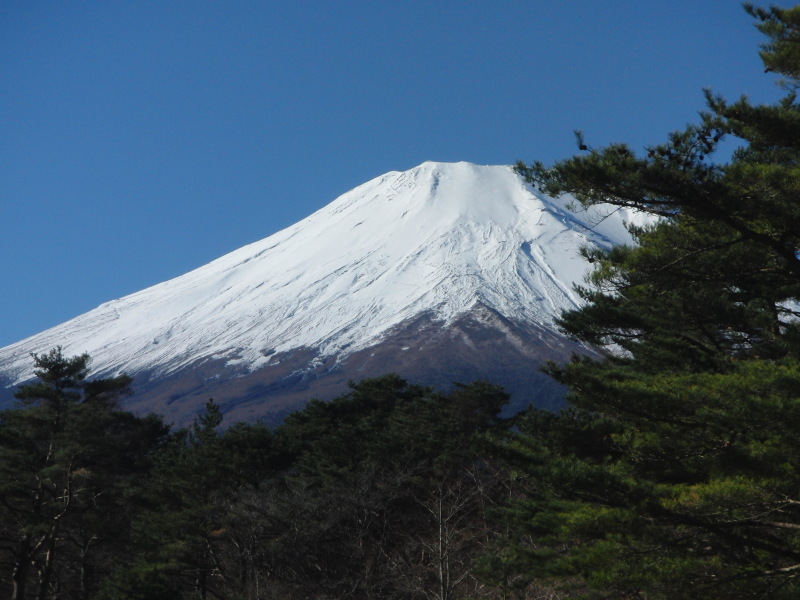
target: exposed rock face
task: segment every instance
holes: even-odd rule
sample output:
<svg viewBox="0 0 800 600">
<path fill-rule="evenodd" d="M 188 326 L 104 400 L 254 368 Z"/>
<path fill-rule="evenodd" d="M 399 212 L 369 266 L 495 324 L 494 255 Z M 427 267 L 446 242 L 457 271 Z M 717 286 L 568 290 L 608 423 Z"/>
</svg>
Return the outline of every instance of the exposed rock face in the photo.
<svg viewBox="0 0 800 600">
<path fill-rule="evenodd" d="M 302 348 L 277 355 L 269 366 L 250 371 L 211 360 L 189 366 L 165 378 L 151 377 L 146 373 L 140 374 L 136 382 L 136 394 L 128 401 L 140 411 L 152 411 L 165 415 L 168 421 L 184 426 L 212 398 L 221 405 L 229 422 L 260 419 L 274 425 L 313 398 L 328 400 L 348 390 L 348 382 L 392 372 L 399 373 L 412 382 L 447 391 L 456 382 L 463 383 L 484 380 L 503 385 L 513 397 L 507 411 L 515 412 L 532 403 L 544 408 L 557 409 L 563 405 L 563 389 L 538 369 L 546 360 L 565 361 L 575 352 L 587 354 L 587 349 L 543 327 L 529 324 L 519 325 L 509 321 L 491 309 L 480 306 L 445 326 L 425 315 L 395 327 L 381 342 L 343 357 L 321 357 L 314 349 Z"/>
</svg>

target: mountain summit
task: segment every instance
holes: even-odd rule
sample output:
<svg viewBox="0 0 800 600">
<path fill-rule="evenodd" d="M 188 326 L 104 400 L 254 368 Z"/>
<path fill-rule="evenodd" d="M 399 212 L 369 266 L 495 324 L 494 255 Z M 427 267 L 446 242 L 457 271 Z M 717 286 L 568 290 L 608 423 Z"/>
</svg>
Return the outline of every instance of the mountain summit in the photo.
<svg viewBox="0 0 800 600">
<path fill-rule="evenodd" d="M 297 224 L 174 279 L 102 305 L 67 322 L 0 350 L 0 375 L 5 386 L 14 386 L 32 377 L 30 352 L 41 353 L 60 345 L 66 355 L 90 353 L 96 375 L 133 374 L 138 391 L 128 406 L 134 410 L 155 410 L 179 422 L 187 421 L 212 396 L 236 418 L 278 417 L 310 397 L 343 392 L 347 380 L 389 371 L 429 369 L 426 376 L 445 380 L 462 372 L 469 380 L 501 371 L 517 354 L 529 362 L 516 370 L 536 372 L 532 357 L 561 359 L 574 348 L 554 331 L 554 320 L 562 311 L 580 304 L 572 285 L 581 282 L 588 265 L 578 254 L 581 246 L 608 246 L 632 242 L 624 225 L 643 217 L 608 207 L 575 212 L 565 202 L 535 194 L 510 167 L 428 162 L 408 171 L 388 173 L 351 190 Z M 471 368 L 471 360 L 493 369 Z M 500 352 L 481 358 L 482 351 Z"/>
</svg>

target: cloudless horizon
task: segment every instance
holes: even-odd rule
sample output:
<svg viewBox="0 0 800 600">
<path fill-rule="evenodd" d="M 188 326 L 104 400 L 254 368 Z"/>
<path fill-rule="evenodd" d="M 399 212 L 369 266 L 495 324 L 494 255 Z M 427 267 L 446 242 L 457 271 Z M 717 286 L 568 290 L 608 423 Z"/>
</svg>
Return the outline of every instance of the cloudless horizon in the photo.
<svg viewBox="0 0 800 600">
<path fill-rule="evenodd" d="M 765 74 L 757 52 L 764 39 L 739 3 L 729 0 L 597 3 L 589 0 L 376 2 L 158 1 L 69 3 L 44 1 L 0 3 L 0 209 L 3 219 L 0 260 L 6 285 L 0 301 L 0 346 L 5 346 L 77 316 L 101 304 L 180 275 L 297 222 L 354 187 L 388 171 L 404 171 L 426 161 L 510 164 L 517 160 L 553 162 L 576 153 L 574 130 L 581 129 L 592 146 L 624 141 L 636 150 L 665 141 L 669 132 L 699 119 L 705 87 L 732 100 L 744 94 L 757 102 L 773 102 L 782 96 L 774 76 Z"/>
</svg>

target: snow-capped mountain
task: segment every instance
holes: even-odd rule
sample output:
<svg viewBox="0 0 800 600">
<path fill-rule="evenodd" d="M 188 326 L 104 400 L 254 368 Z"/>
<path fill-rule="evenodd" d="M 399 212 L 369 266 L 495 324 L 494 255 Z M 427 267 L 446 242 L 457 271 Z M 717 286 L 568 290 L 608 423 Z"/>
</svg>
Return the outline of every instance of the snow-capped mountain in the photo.
<svg viewBox="0 0 800 600">
<path fill-rule="evenodd" d="M 295 396 L 312 381 L 337 372 L 340 383 L 376 369 L 363 367 L 391 340 L 405 339 L 385 366 L 401 364 L 443 332 L 472 344 L 463 334 L 466 320 L 498 332 L 505 326 L 504 343 L 530 344 L 531 334 L 546 346 L 568 349 L 554 332 L 554 320 L 562 311 L 580 304 L 572 285 L 581 282 L 588 266 L 578 253 L 581 246 L 631 243 L 625 224 L 644 217 L 611 207 L 573 211 L 566 202 L 535 194 L 509 167 L 427 162 L 406 172 L 391 172 L 357 187 L 297 224 L 174 279 L 102 305 L 67 322 L 0 350 L 0 374 L 6 386 L 15 386 L 32 376 L 30 353 L 42 353 L 61 345 L 65 354 L 90 353 L 95 374 L 130 373 L 143 388 L 131 402 L 167 414 L 179 421 L 210 396 L 233 408 L 248 399 L 238 417 L 251 418 L 290 408 L 277 401 L 266 402 L 270 389 L 286 388 L 290 381 L 305 381 L 305 387 L 292 390 Z M 359 355 L 361 367 L 348 374 L 345 365 Z M 490 359 L 502 363 L 503 355 Z"/>
</svg>

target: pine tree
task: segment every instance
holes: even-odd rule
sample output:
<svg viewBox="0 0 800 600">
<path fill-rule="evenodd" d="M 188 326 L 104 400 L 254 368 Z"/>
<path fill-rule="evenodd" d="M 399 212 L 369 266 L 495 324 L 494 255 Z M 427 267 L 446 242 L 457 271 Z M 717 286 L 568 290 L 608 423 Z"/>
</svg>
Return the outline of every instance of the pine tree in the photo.
<svg viewBox="0 0 800 600">
<path fill-rule="evenodd" d="M 512 567 L 528 578 L 555 577 L 589 595 L 659 598 L 797 597 L 800 566 L 800 443 L 796 435 L 800 421 L 800 210 L 800 109 L 794 91 L 800 82 L 800 9 L 746 7 L 770 41 L 761 48 L 766 69 L 784 75 L 787 95 L 775 105 L 753 105 L 744 97 L 732 103 L 710 93 L 700 122 L 672 135 L 667 143 L 646 150 L 640 157 L 623 143 L 590 150 L 552 166 L 518 164 L 518 171 L 548 194 L 570 193 L 583 205 L 602 203 L 642 210 L 658 217 L 653 225 L 634 230 L 639 245 L 585 253 L 596 265 L 589 284 L 580 290 L 587 306 L 563 315 L 560 324 L 568 334 L 608 349 L 604 361 L 577 358 L 568 365 L 548 367 L 551 374 L 569 387 L 573 411 L 551 419 L 533 413 L 519 427 L 526 434 L 508 443 L 533 481 L 531 497 L 515 505 L 515 520 L 536 543 L 515 545 L 496 572 Z M 738 138 L 743 145 L 725 165 L 712 162 L 713 154 L 726 135 Z"/>
<path fill-rule="evenodd" d="M 3 582 L 13 600 L 61 597 L 88 598 L 95 592 L 103 575 L 108 573 L 124 549 L 139 474 L 146 471 L 153 453 L 159 448 L 168 430 L 157 417 L 138 418 L 117 408 L 116 400 L 129 391 L 131 379 L 125 376 L 96 380 L 87 380 L 90 361 L 88 355 L 66 358 L 59 348 L 43 355 L 33 355 L 37 381 L 20 387 L 16 394 L 21 406 L 0 412 L 0 559 L 9 578 Z"/>
</svg>

